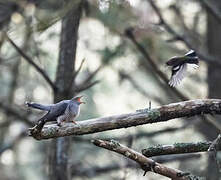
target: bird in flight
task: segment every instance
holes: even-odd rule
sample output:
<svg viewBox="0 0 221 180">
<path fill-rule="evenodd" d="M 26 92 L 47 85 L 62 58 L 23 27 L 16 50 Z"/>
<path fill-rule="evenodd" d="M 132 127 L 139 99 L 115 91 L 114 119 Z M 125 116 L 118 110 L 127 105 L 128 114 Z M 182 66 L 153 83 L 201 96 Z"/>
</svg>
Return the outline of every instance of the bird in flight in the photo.
<svg viewBox="0 0 221 180">
<path fill-rule="evenodd" d="M 173 57 L 166 62 L 167 67 L 168 66 L 171 66 L 172 74 L 171 72 L 171 77 L 168 84 L 173 87 L 177 86 L 182 80 L 185 77 L 187 69 L 187 65 L 190 64 L 195 68 L 195 69 L 199 67 L 199 60 L 197 55 L 195 51 L 193 50 L 191 50 L 188 52 L 183 56 L 177 57 L 178 56 Z"/>
</svg>

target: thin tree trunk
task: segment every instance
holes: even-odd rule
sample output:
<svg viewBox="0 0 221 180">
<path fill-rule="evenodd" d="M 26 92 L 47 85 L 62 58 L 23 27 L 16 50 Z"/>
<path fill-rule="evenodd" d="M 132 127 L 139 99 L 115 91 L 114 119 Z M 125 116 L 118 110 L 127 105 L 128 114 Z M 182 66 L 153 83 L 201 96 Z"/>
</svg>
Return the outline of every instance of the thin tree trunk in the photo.
<svg viewBox="0 0 221 180">
<path fill-rule="evenodd" d="M 221 58 L 221 26 L 220 24 L 212 14 L 208 11 L 207 14 L 207 45 L 209 54 L 216 56 L 217 58 Z M 221 76 L 221 70 L 220 66 L 216 66 L 216 65 L 212 63 L 208 65 L 208 97 L 210 98 L 214 98 L 221 97 L 221 82 L 220 84 Z M 218 168 L 215 162 L 214 157 L 215 156 L 210 156 L 208 161 L 207 174 L 207 179 L 219 180 L 219 175 Z M 219 132 L 213 127 L 209 124 L 202 123 L 200 127 L 201 132 L 204 134 L 207 139 L 207 140 L 211 140 L 216 138 L 216 137 Z M 221 1 L 214 0 L 210 0 L 215 6 L 221 10 Z"/>
<path fill-rule="evenodd" d="M 64 99 L 69 99 L 70 97 L 75 95 L 75 92 L 70 92 L 70 85 L 75 69 L 75 60 L 77 43 L 78 35 L 78 30 L 80 19 L 82 8 L 82 1 L 78 1 L 74 3 L 73 7 L 62 20 L 61 36 L 60 41 L 60 45 L 59 60 L 57 69 L 56 80 L 56 86 L 58 87 L 58 91 L 55 92 L 54 101 L 55 103 Z M 52 140 L 48 151 L 49 161 L 49 180 L 71 180 L 70 171 L 70 163 L 68 162 L 69 158 L 70 145 L 70 137 L 66 137 L 64 138 L 60 138 Z"/>
</svg>

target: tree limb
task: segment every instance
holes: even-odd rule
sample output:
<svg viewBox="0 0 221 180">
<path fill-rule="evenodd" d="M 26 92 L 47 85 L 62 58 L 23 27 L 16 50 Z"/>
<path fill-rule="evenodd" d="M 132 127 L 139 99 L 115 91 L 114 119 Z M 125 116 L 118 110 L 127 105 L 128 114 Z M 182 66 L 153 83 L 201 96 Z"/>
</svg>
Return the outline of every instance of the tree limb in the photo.
<svg viewBox="0 0 221 180">
<path fill-rule="evenodd" d="M 78 93 L 85 90 L 90 88 L 100 82 L 99 80 L 95 80 L 95 81 L 88 83 L 80 85 L 82 86 L 74 87 L 77 88 L 73 90 Z"/>
<path fill-rule="evenodd" d="M 9 42 L 16 50 L 23 58 L 37 70 L 43 77 L 53 89 L 54 90 L 58 89 L 57 88 L 56 86 L 48 76 L 43 69 L 42 69 L 27 55 L 15 44 L 13 40 L 9 38 L 7 34 L 6 33 L 6 37 Z"/>
<path fill-rule="evenodd" d="M 21 121 L 30 126 L 33 126 L 34 124 L 33 122 L 29 121 L 29 119 L 25 116 L 19 112 L 19 111 L 8 105 L 4 103 L 0 102 L 0 108 L 9 114 L 10 116 L 14 116 L 14 117 L 19 119 Z"/>
<path fill-rule="evenodd" d="M 142 154 L 146 156 L 147 157 L 157 156 L 161 155 L 176 154 L 190 153 L 203 152 L 207 152 L 209 148 L 212 143 L 213 142 L 199 142 L 195 143 L 176 143 L 172 145 L 158 145 L 151 147 L 150 147 L 146 149 L 142 149 Z"/>
<path fill-rule="evenodd" d="M 112 171 L 118 171 L 122 169 L 120 168 L 126 168 L 135 169 L 140 167 L 135 163 L 132 161 L 128 161 L 126 164 L 122 165 L 114 163 L 113 164 L 103 165 L 102 167 L 98 166 L 90 167 L 91 168 L 82 167 L 82 165 L 76 164 L 72 165 L 71 169 L 73 169 L 72 173 L 72 177 L 86 177 L 90 178 L 100 176 L 98 175 L 106 174 Z M 158 157 L 153 160 L 159 163 L 167 163 L 175 161 L 179 161 L 194 160 L 198 159 L 202 156 L 199 154 L 191 154 L 193 155 L 187 154 L 189 155 L 176 155 L 164 157 Z"/>
<path fill-rule="evenodd" d="M 125 34 L 135 45 L 137 48 L 143 55 L 147 61 L 152 67 L 154 70 L 165 83 L 170 89 L 174 94 L 182 100 L 186 100 L 190 99 L 178 90 L 175 88 L 171 88 L 173 87 L 169 86 L 168 81 L 169 81 L 165 74 L 160 70 L 155 62 L 151 57 L 148 52 L 142 45 L 138 43 L 134 35 L 133 34 L 133 30 L 132 28 L 128 28 L 127 30 L 126 28 Z M 219 125 L 216 124 L 209 119 L 208 118 L 204 118 L 205 120 L 215 127 L 215 128 L 220 130 L 220 129 Z M 151 0 L 149 1 L 153 2 Z"/>
<path fill-rule="evenodd" d="M 39 140 L 42 139 L 46 139 L 74 135 L 79 135 L 95 133 L 110 130 L 124 128 L 146 124 L 152 123 L 156 123 L 166 121 L 177 118 L 184 117 L 189 117 L 197 115 L 208 114 L 221 114 L 221 99 L 199 99 L 197 100 L 193 100 L 174 103 L 162 106 L 161 107 L 149 110 L 150 109 L 145 109 L 137 110 L 137 112 L 128 114 L 124 114 L 106 117 L 94 119 L 91 119 L 79 122 L 76 125 L 72 123 L 67 123 L 63 127 L 59 127 L 55 124 L 51 125 L 47 125 L 43 128 L 41 132 L 37 134 L 32 134 L 33 137 Z"/>
<path fill-rule="evenodd" d="M 180 175 L 185 173 L 181 171 L 175 169 L 169 168 L 163 165 L 158 163 L 153 160 L 146 157 L 140 153 L 133 150 L 121 144 L 116 141 L 110 140 L 112 141 L 94 140 L 91 142 L 96 146 L 104 148 L 108 150 L 113 151 L 126 157 L 138 163 L 142 169 L 146 172 L 149 171 L 168 177 L 172 179 L 181 180 L 186 180 L 190 179 L 186 176 L 181 176 L 183 175 Z"/>
</svg>

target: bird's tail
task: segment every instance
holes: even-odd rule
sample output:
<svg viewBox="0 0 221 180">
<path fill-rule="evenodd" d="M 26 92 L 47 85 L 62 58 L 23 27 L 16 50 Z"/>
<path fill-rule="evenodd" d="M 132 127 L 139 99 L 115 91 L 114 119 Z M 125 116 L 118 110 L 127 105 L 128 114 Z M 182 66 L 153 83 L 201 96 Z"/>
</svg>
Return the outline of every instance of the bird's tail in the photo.
<svg viewBox="0 0 221 180">
<path fill-rule="evenodd" d="M 190 50 L 190 51 L 185 54 L 185 55 L 187 59 L 186 58 L 187 63 L 192 64 L 196 64 L 198 66 L 199 61 L 198 58 L 198 57 L 195 51 L 194 50 Z"/>
<path fill-rule="evenodd" d="M 30 102 L 26 102 L 25 104 L 29 107 L 42 110 L 47 111 L 49 111 L 51 107 L 52 106 L 46 105 L 44 105 L 36 103 Z"/>
</svg>

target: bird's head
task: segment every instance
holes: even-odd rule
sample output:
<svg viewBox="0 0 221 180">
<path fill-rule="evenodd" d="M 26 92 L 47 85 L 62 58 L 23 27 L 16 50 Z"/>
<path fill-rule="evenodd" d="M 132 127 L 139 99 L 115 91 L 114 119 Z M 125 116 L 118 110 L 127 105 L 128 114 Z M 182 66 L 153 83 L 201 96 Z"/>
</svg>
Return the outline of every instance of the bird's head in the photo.
<svg viewBox="0 0 221 180">
<path fill-rule="evenodd" d="M 85 102 L 81 101 L 81 98 L 84 96 L 76 96 L 78 97 L 74 97 L 72 100 L 77 102 L 79 104 L 85 104 Z"/>
</svg>

